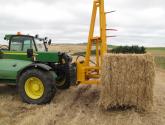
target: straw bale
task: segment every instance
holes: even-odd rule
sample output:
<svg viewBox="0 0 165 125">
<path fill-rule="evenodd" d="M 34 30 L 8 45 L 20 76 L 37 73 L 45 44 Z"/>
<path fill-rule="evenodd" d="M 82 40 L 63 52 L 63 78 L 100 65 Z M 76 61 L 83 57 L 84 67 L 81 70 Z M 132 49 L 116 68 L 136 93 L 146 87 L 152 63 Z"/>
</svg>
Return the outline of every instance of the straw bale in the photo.
<svg viewBox="0 0 165 125">
<path fill-rule="evenodd" d="M 99 105 L 104 109 L 108 109 L 116 107 L 135 107 L 140 111 L 146 111 L 151 109 L 153 104 L 153 90 L 155 74 L 154 65 L 154 60 L 151 54 L 106 54 L 103 59 L 101 78 L 101 93 L 99 101 Z"/>
</svg>

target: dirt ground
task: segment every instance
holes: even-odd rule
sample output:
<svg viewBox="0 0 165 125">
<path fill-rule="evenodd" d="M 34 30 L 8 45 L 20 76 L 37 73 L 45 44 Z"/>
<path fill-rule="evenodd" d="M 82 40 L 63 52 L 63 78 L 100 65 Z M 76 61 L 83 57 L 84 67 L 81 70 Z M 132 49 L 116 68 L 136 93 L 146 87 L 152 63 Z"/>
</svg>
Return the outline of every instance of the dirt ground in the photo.
<svg viewBox="0 0 165 125">
<path fill-rule="evenodd" d="M 9 86 L 0 86 L 0 125 L 165 125 L 165 71 L 156 67 L 156 75 L 154 91 L 154 106 L 152 111 L 145 113 L 138 113 L 134 109 L 120 110 L 121 109 L 116 110 L 104 111 L 99 108 L 97 104 L 99 97 L 99 91 L 98 86 L 91 86 L 87 85 L 73 86 L 70 89 L 63 91 L 58 90 L 54 98 L 50 104 L 40 106 L 36 105 L 29 105 L 25 103 L 21 102 L 20 98 L 17 92 L 17 88 Z M 80 48 L 76 51 L 81 50 Z"/>
</svg>

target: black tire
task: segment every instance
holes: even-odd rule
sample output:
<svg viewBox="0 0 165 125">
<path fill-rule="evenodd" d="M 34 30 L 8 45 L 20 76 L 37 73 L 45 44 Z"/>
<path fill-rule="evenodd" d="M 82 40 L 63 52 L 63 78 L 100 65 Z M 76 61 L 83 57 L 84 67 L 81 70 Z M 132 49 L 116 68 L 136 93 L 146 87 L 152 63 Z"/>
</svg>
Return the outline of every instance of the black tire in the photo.
<svg viewBox="0 0 165 125">
<path fill-rule="evenodd" d="M 55 92 L 56 92 L 55 81 L 53 78 L 52 74 L 48 71 L 44 71 L 37 69 L 30 69 L 22 73 L 19 79 L 18 84 L 18 88 L 20 96 L 24 102 L 31 104 L 45 104 L 50 102 L 54 96 Z M 31 77 L 36 77 L 41 80 L 44 87 L 44 91 L 42 96 L 38 99 L 33 99 L 29 97 L 26 93 L 25 88 L 25 83 L 28 78 L 30 78 Z"/>
<path fill-rule="evenodd" d="M 56 72 L 57 76 L 56 81 L 56 87 L 59 89 L 64 89 L 62 90 L 67 89 L 70 87 L 71 83 L 71 81 L 70 68 L 69 64 L 65 64 L 67 65 L 61 65 L 59 70 Z"/>
<path fill-rule="evenodd" d="M 76 76 L 77 78 L 76 70 L 76 66 L 73 64 L 65 64 L 67 65 L 59 66 L 61 68 L 55 73 L 57 74 L 56 83 L 56 87 L 59 89 L 68 89 L 71 85 L 75 85 L 76 83 Z"/>
<path fill-rule="evenodd" d="M 56 82 L 56 87 L 59 89 L 64 89 L 62 90 L 67 89 L 70 87 L 72 81 L 71 80 L 71 67 L 72 57 L 68 55 L 65 53 L 59 53 L 59 58 L 60 58 L 59 60 L 59 64 L 56 69 L 56 71 L 55 69 L 57 75 Z"/>
<path fill-rule="evenodd" d="M 7 86 L 10 88 L 17 88 L 17 86 L 16 85 L 12 85 L 8 84 Z"/>
</svg>

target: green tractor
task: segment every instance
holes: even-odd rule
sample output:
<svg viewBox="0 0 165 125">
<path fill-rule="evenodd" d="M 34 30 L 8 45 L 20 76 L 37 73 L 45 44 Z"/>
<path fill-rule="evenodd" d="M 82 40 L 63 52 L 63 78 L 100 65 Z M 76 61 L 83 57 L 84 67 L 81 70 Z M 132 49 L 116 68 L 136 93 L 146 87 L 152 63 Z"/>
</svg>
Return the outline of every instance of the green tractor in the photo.
<svg viewBox="0 0 165 125">
<path fill-rule="evenodd" d="M 51 45 L 51 40 L 48 40 L 48 38 L 39 38 L 38 35 L 34 36 L 17 34 L 18 35 L 6 35 L 4 39 L 9 42 L 9 46 L 4 46 L 4 45 L 0 47 L 0 83 L 18 86 L 18 90 L 21 98 L 25 102 L 32 104 L 44 104 L 50 102 L 53 97 L 54 97 L 56 90 L 56 88 L 61 89 L 68 89 L 70 86 L 74 81 L 75 75 L 74 77 L 74 72 L 75 70 L 71 63 L 72 63 L 72 57 L 65 53 L 59 52 L 49 52 L 47 47 L 50 43 Z"/>
</svg>

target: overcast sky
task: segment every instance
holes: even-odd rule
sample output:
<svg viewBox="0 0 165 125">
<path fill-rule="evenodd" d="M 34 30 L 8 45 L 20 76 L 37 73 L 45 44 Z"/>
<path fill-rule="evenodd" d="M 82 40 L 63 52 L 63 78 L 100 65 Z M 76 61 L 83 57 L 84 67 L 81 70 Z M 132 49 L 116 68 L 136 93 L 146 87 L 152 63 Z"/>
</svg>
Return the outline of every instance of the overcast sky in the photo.
<svg viewBox="0 0 165 125">
<path fill-rule="evenodd" d="M 53 42 L 58 43 L 67 43 L 86 42 L 87 40 L 89 28 L 93 0 L 0 0 L 0 41 L 3 42 L 3 36 L 8 33 L 8 34 L 15 33 L 19 31 L 25 34 L 29 34 L 33 35 L 38 34 L 41 36 L 47 36 L 52 38 Z M 107 32 L 108 35 L 115 35 L 118 37 L 108 39 L 108 44 L 119 45 L 133 45 L 156 46 L 165 46 L 165 0 L 105 0 L 105 10 L 108 11 L 112 10 L 116 10 L 116 12 L 112 14 L 107 14 L 107 28 L 115 28 L 119 30 L 116 32 Z M 95 34 L 97 35 L 99 32 L 97 24 Z"/>
</svg>

